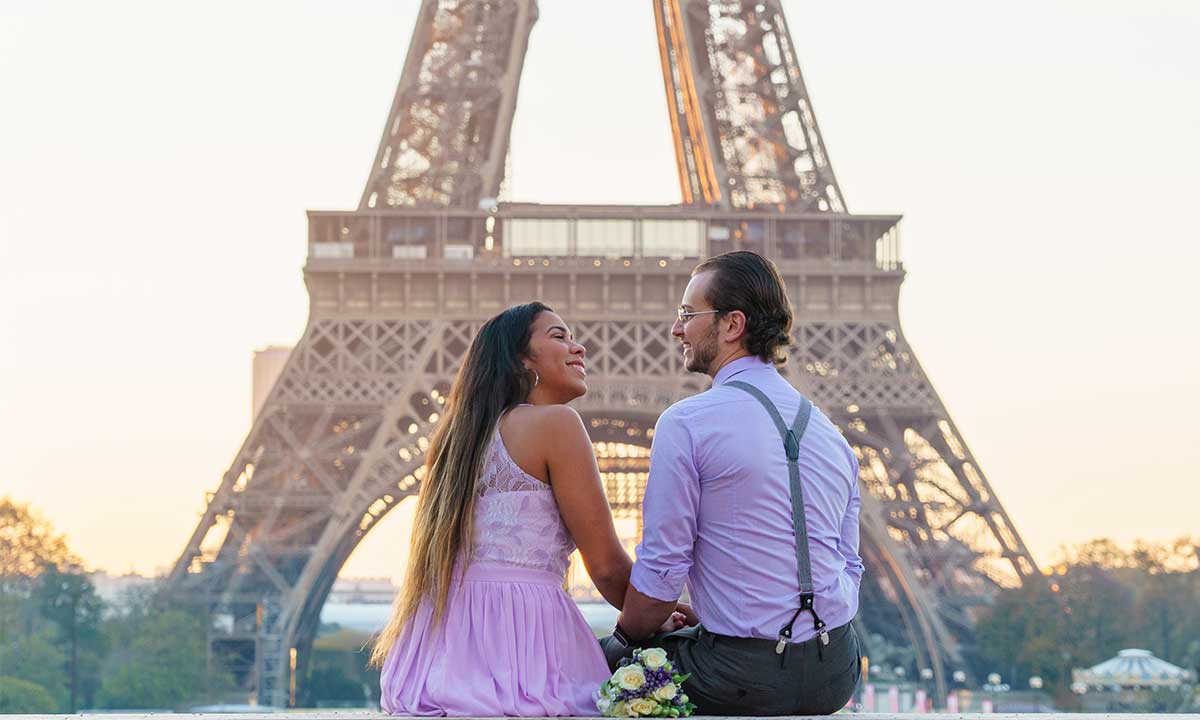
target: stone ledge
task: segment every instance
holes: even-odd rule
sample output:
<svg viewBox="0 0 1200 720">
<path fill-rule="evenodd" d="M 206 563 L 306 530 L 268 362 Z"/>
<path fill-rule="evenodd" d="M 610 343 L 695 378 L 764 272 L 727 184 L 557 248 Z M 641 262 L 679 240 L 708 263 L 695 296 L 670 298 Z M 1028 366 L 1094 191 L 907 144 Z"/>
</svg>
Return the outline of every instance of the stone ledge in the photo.
<svg viewBox="0 0 1200 720">
<path fill-rule="evenodd" d="M 106 713 L 67 715 L 4 715 L 2 720 L 16 720 L 38 718 L 94 720 L 200 720 L 363 720 L 391 717 L 383 713 L 366 711 L 337 711 L 313 709 L 300 711 L 248 713 Z M 838 713 L 837 718 L 859 718 L 866 720 L 1148 720 L 1200 720 L 1200 714 L 1100 713 L 1053 713 L 1031 714 L 1003 713 L 979 714 L 960 714 Z M 813 718 L 830 716 L 780 716 L 775 720 L 807 720 Z M 497 718 L 472 718 L 467 720 L 510 720 Z M 749 718 L 727 717 L 722 720 L 753 720 Z M 697 718 L 715 718 L 715 716 L 693 716 Z"/>
</svg>

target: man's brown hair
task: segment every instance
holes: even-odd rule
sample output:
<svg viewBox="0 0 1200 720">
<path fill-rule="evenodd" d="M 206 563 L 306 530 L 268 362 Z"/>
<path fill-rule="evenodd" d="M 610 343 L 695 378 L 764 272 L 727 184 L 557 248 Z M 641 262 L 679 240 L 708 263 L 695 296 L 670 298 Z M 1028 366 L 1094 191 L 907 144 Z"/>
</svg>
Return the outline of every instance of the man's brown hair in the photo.
<svg viewBox="0 0 1200 720">
<path fill-rule="evenodd" d="M 745 314 L 747 324 L 743 342 L 749 353 L 776 365 L 783 365 L 787 358 L 785 350 L 792 342 L 790 335 L 793 319 L 793 310 L 777 268 L 771 261 L 756 253 L 748 251 L 736 251 L 712 257 L 699 264 L 692 272 L 692 277 L 705 272 L 713 272 L 706 299 L 713 309 L 726 313 L 737 310 Z"/>
</svg>

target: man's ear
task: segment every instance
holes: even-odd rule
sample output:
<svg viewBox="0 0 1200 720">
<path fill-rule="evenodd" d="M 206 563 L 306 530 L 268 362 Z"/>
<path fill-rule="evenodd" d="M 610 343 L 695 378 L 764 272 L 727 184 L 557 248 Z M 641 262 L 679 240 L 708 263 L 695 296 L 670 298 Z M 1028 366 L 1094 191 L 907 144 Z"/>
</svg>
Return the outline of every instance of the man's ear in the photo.
<svg viewBox="0 0 1200 720">
<path fill-rule="evenodd" d="M 746 332 L 747 328 L 747 319 L 743 312 L 739 310 L 733 310 L 725 315 L 721 324 L 721 339 L 727 342 L 736 343 L 740 343 Z"/>
</svg>

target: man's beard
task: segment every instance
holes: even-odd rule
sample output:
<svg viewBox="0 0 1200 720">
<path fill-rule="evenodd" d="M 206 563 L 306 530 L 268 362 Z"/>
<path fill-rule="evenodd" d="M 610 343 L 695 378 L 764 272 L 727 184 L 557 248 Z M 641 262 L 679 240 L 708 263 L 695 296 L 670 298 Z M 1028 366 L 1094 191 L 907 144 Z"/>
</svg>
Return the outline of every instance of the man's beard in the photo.
<svg viewBox="0 0 1200 720">
<path fill-rule="evenodd" d="M 693 343 L 691 360 L 686 365 L 686 370 L 690 372 L 708 373 L 711 365 L 715 360 L 718 352 L 717 334 L 717 326 L 714 322 L 707 333 L 697 343 Z"/>
</svg>

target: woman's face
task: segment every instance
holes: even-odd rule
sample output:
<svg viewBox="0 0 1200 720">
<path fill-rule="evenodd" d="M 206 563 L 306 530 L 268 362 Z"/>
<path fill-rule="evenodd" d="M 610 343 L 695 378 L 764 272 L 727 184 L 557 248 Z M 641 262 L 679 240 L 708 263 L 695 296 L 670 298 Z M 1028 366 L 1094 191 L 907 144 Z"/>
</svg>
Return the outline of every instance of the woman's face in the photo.
<svg viewBox="0 0 1200 720">
<path fill-rule="evenodd" d="M 538 384 L 533 393 L 550 402 L 566 403 L 587 393 L 585 356 L 586 348 L 574 340 L 569 328 L 557 313 L 544 311 L 537 315 L 532 325 L 528 356 L 524 361 L 524 366 L 537 372 Z"/>
</svg>

